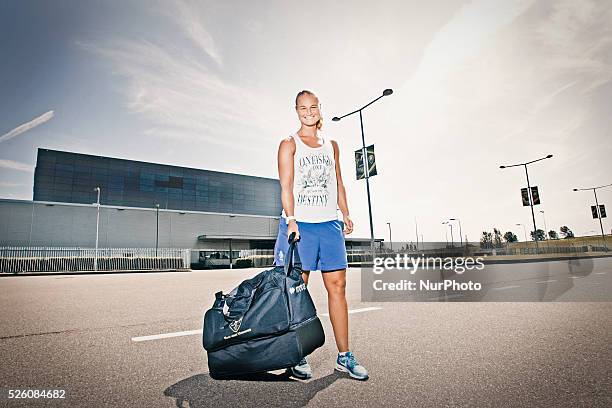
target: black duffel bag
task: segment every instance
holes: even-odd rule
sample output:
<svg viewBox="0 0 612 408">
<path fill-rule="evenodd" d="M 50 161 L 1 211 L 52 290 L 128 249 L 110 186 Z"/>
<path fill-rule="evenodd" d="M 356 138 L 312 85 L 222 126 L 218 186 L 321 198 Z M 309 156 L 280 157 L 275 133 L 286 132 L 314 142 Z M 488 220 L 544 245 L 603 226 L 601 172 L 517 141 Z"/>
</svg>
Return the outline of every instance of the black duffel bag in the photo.
<svg viewBox="0 0 612 408">
<path fill-rule="evenodd" d="M 213 306 L 205 313 L 203 327 L 203 345 L 208 355 L 208 364 L 211 377 L 215 379 L 222 379 L 275 370 L 295 366 L 303 358 L 325 343 L 324 332 L 313 302 L 301 275 L 302 269 L 293 233 L 289 239 L 289 246 L 285 259 L 285 266 L 278 266 L 260 273 L 254 277 L 244 281 L 227 295 L 217 291 Z"/>
</svg>

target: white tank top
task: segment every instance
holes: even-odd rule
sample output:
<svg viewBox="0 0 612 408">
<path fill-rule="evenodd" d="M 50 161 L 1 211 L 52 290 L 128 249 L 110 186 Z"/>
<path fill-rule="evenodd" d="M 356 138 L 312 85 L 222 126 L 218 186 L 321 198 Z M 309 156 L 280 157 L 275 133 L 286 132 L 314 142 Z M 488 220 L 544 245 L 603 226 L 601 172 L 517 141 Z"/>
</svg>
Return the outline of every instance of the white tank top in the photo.
<svg viewBox="0 0 612 408">
<path fill-rule="evenodd" d="M 297 133 L 292 135 L 295 141 L 296 149 L 294 157 L 294 179 L 293 186 L 294 208 L 294 215 L 297 221 L 315 223 L 338 219 L 337 208 L 337 183 L 334 151 L 332 143 L 319 134 L 323 141 L 321 146 L 313 148 L 305 144 Z M 287 217 L 283 209 L 282 216 Z"/>
</svg>

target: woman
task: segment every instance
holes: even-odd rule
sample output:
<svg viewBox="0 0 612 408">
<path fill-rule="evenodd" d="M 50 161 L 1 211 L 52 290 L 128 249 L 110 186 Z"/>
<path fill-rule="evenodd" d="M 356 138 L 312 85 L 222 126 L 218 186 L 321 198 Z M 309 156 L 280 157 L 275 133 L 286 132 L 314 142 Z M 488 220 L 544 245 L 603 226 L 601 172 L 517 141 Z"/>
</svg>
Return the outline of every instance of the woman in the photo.
<svg viewBox="0 0 612 408">
<path fill-rule="evenodd" d="M 275 265 L 283 265 L 282 257 L 288 248 L 287 236 L 294 232 L 299 239 L 298 252 L 303 267 L 303 279 L 307 283 L 311 270 L 321 270 L 324 284 L 327 291 L 329 312 L 337 347 L 339 351 L 335 367 L 339 371 L 348 372 L 352 378 L 363 380 L 368 378 L 368 371 L 357 362 L 348 345 L 348 312 L 345 294 L 347 259 L 343 233 L 350 234 L 353 229 L 353 223 L 349 215 L 345 189 L 342 181 L 339 162 L 339 148 L 337 142 L 323 137 L 317 132 L 322 128 L 319 100 L 312 92 L 305 90 L 298 93 L 295 108 L 302 126 L 296 133 L 281 141 L 278 152 L 278 164 L 283 212 L 275 248 Z M 303 379 L 312 377 L 312 370 L 304 358 L 299 364 L 288 371 L 294 376 Z M 338 220 L 337 207 L 343 214 L 343 223 Z"/>
</svg>

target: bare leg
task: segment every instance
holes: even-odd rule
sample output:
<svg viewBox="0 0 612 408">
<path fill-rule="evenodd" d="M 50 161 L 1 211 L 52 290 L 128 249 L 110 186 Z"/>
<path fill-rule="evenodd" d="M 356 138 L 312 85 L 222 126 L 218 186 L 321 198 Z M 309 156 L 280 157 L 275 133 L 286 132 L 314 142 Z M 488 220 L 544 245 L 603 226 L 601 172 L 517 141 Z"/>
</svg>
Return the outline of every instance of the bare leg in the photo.
<svg viewBox="0 0 612 408">
<path fill-rule="evenodd" d="M 348 331 L 348 309 L 345 295 L 346 279 L 346 269 L 322 273 L 323 281 L 328 294 L 328 305 L 330 318 L 334 333 L 336 344 L 339 352 L 345 352 L 349 350 Z"/>
</svg>

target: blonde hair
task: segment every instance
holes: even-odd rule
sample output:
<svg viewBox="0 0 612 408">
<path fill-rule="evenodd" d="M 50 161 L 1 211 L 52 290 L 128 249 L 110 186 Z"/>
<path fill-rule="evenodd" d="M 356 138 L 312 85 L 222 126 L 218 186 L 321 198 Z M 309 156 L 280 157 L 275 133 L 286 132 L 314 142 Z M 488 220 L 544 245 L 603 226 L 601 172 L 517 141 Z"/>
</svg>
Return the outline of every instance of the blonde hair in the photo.
<svg viewBox="0 0 612 408">
<path fill-rule="evenodd" d="M 310 95 L 318 99 L 318 97 L 311 91 L 307 90 L 303 90 L 299 92 L 298 93 L 295 99 L 295 105 L 297 109 L 297 105 L 299 97 L 305 95 Z M 319 130 L 321 129 L 323 125 L 323 121 L 321 115 L 316 125 L 317 129 Z"/>
</svg>

